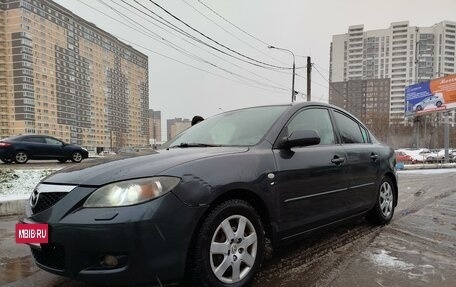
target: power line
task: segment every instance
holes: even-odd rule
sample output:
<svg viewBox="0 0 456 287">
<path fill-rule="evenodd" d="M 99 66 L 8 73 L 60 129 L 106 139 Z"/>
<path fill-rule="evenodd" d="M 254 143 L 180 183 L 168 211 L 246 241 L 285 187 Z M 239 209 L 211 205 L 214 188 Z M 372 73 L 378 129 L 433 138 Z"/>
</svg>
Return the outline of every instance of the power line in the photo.
<svg viewBox="0 0 456 287">
<path fill-rule="evenodd" d="M 124 0 L 120 0 L 125 4 L 129 6 L 143 14 L 163 25 L 199 43 L 217 51 L 228 56 L 238 60 L 255 66 L 274 71 L 279 72 L 283 71 L 278 71 L 274 68 L 269 66 L 265 66 L 257 63 L 248 61 L 242 58 L 228 53 L 203 41 L 192 35 L 170 22 L 159 15 L 147 7 L 135 0 L 133 1 L 140 6 L 154 15 L 160 19 L 158 19 L 151 15 L 132 5 Z"/>
<path fill-rule="evenodd" d="M 245 68 L 232 62 L 231 62 L 216 54 L 206 50 L 192 42 L 181 36 L 177 35 L 163 27 L 156 24 L 148 19 L 137 13 L 119 4 L 112 0 L 110 1 L 112 2 L 133 14 L 161 29 L 199 49 L 213 56 L 238 68 L 258 77 L 268 81 L 269 83 L 273 83 L 278 86 L 284 87 L 283 85 L 272 80 L 259 74 Z M 187 54 L 188 52 L 176 45 L 169 41 L 168 41 L 158 34 L 157 36 L 173 45 L 172 49 L 181 49 L 186 52 L 181 51 L 181 53 Z M 105 3 L 101 0 L 97 0 L 102 2 L 106 5 L 112 9 L 118 12 L 116 13 L 121 13 L 124 17 L 129 19 L 131 21 L 129 17 L 122 13 Z M 140 28 L 146 29 L 142 25 L 135 21 L 136 25 L 142 27 Z M 199 56 L 191 55 L 187 55 L 192 58 Z M 205 60 L 202 62 L 207 63 L 207 61 Z"/>
<path fill-rule="evenodd" d="M 204 6 L 209 10 L 231 25 L 239 30 L 245 34 L 258 41 L 266 45 L 266 46 L 270 46 L 272 45 L 258 38 L 246 31 L 231 22 L 223 16 L 221 15 L 213 9 L 201 1 L 199 0 L 197 0 L 198 2 Z"/>
<path fill-rule="evenodd" d="M 194 10 L 208 20 L 214 24 L 233 37 L 241 42 L 245 44 L 251 48 L 268 57 L 283 64 L 285 64 L 284 62 L 270 55 L 255 47 L 251 45 L 247 42 L 240 38 L 223 27 L 216 22 L 200 11 L 194 6 L 189 3 L 185 0 L 182 0 L 183 2 Z"/>
<path fill-rule="evenodd" d="M 292 68 L 274 65 L 256 59 L 246 55 L 235 50 L 230 48 L 216 40 L 210 37 L 198 30 L 194 28 L 190 25 L 161 6 L 152 0 L 148 0 L 150 2 L 159 8 L 167 14 L 187 27 L 193 31 L 199 34 L 205 38 L 228 50 L 229 51 L 247 59 L 266 66 L 279 69 L 287 69 L 285 70 L 292 69 Z M 136 0 L 134 2 L 138 3 Z"/>
<path fill-rule="evenodd" d="M 175 45 L 171 43 L 169 44 L 164 44 L 171 47 L 182 53 L 187 54 L 187 56 L 192 57 L 193 59 L 210 65 L 234 76 L 245 80 L 250 81 L 256 84 L 275 89 L 283 91 L 288 91 L 288 89 L 283 88 L 274 86 L 267 83 L 260 82 L 256 80 L 247 77 L 239 74 L 218 66 L 218 65 L 214 64 L 188 52 L 180 48 L 175 46 Z M 136 29 L 125 23 L 118 20 L 103 12 L 98 9 L 91 6 L 85 3 L 80 0 L 77 1 L 100 13 L 134 30 L 154 39 L 154 38 Z M 123 14 L 114 8 L 108 5 L 101 0 L 97 0 L 100 2 L 121 14 Z M 167 42 L 170 42 L 158 35 L 149 30 L 149 31 L 155 35 L 159 38 Z"/>
<path fill-rule="evenodd" d="M 288 74 L 291 72 L 288 72 L 269 67 L 262 66 L 256 63 L 252 63 L 234 55 L 229 54 L 224 51 L 217 48 L 197 38 L 185 31 L 168 21 L 145 6 L 135 0 L 134 1 L 140 6 L 146 10 L 157 16 L 160 19 L 158 19 L 151 15 L 132 5 L 124 0 L 120 0 L 125 4 L 148 17 L 164 26 L 165 26 L 174 31 L 194 41 L 206 46 L 223 54 L 243 62 L 259 67 L 273 71 L 277 73 Z M 177 36 L 167 30 L 163 27 L 149 20 L 145 20 L 159 28 L 195 46 L 196 45 L 192 43 L 179 36 Z M 232 64 L 231 62 L 227 61 L 217 56 L 216 57 L 221 59 Z M 125 9 L 125 7 L 117 3 L 116 4 Z M 207 52 L 209 53 L 215 56 L 213 53 Z M 115 3 L 113 0 L 110 1 Z"/>
<path fill-rule="evenodd" d="M 338 74 L 333 71 L 331 72 L 325 68 L 319 65 L 315 64 L 315 65 L 319 66 L 319 68 L 328 73 L 328 75 L 331 73 L 340 77 L 343 79 L 345 78 L 343 77 L 339 74 Z"/>
</svg>

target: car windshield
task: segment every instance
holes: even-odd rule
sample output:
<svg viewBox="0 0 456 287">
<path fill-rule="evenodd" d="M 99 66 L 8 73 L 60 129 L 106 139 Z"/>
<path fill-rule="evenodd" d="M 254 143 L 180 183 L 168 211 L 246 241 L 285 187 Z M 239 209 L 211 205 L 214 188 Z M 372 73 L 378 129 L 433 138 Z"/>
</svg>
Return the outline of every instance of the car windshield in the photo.
<svg viewBox="0 0 456 287">
<path fill-rule="evenodd" d="M 211 117 L 197 124 L 186 130 L 173 139 L 164 144 L 163 148 L 180 147 L 187 147 L 196 146 L 200 147 L 209 146 L 244 146 L 255 145 L 261 140 L 272 125 L 288 106 L 265 106 L 245 109 L 227 112 Z"/>
</svg>

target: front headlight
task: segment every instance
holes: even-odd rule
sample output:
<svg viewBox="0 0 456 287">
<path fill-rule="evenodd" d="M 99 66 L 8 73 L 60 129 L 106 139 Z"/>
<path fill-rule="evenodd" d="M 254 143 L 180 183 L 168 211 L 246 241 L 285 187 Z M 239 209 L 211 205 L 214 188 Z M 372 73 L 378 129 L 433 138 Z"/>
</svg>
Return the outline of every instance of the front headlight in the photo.
<svg viewBox="0 0 456 287">
<path fill-rule="evenodd" d="M 93 192 L 85 202 L 83 207 L 115 207 L 132 205 L 151 200 L 160 196 L 170 191 L 178 185 L 180 181 L 180 178 L 172 177 L 153 177 L 149 178 L 145 178 L 118 182 L 106 185 Z"/>
</svg>

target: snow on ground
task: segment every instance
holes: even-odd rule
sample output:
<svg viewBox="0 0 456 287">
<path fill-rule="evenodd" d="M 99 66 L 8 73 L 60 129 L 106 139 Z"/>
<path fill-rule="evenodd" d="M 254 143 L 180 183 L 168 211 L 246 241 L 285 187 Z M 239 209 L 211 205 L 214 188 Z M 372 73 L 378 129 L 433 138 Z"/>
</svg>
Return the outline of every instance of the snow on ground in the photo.
<svg viewBox="0 0 456 287">
<path fill-rule="evenodd" d="M 0 201 L 4 201 L 20 199 L 25 199 L 29 197 L 34 188 L 39 182 L 43 178 L 56 171 L 58 169 L 45 169 L 23 170 L 6 169 L 2 169 L 0 172 Z"/>
<path fill-rule="evenodd" d="M 437 174 L 452 173 L 456 173 L 456 168 L 439 168 L 435 169 L 423 169 L 407 170 L 403 170 L 397 172 L 400 174 L 402 173 L 407 174 Z"/>
</svg>

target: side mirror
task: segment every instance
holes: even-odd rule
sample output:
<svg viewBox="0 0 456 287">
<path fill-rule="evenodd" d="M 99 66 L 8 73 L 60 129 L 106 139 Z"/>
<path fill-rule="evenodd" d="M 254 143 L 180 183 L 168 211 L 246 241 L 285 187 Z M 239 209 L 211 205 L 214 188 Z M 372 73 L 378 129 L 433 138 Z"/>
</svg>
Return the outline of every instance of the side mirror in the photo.
<svg viewBox="0 0 456 287">
<path fill-rule="evenodd" d="M 320 143 L 320 137 L 317 131 L 315 130 L 297 130 L 299 131 L 295 131 L 288 137 L 284 137 L 280 145 L 281 148 L 287 148 L 289 149 L 293 147 L 301 146 L 305 146 L 316 145 Z"/>
</svg>

